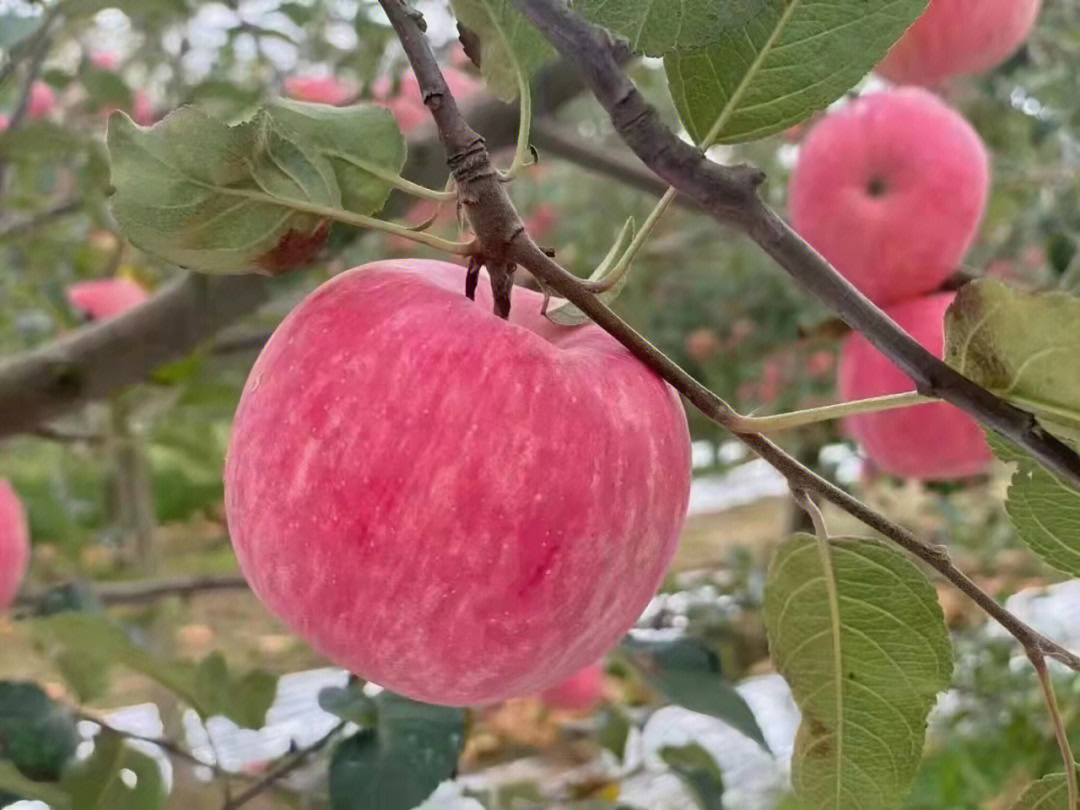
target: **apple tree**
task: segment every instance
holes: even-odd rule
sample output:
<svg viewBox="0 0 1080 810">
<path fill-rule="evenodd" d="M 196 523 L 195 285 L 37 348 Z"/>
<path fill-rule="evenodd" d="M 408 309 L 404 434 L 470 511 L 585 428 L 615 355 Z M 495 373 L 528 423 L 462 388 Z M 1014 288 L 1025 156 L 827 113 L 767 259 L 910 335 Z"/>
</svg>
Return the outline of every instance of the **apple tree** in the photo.
<svg viewBox="0 0 1080 810">
<path fill-rule="evenodd" d="M 767 656 L 801 713 L 790 756 L 789 806 L 862 809 L 925 806 L 927 722 L 940 694 L 987 670 L 1023 678 L 1043 709 L 1038 764 L 1008 797 L 1010 807 L 1077 807 L 1079 791 L 1061 674 L 1080 672 L 1080 656 L 1005 604 L 950 551 L 950 537 L 928 533 L 875 496 L 874 476 L 926 483 L 958 510 L 976 490 L 992 518 L 953 520 L 957 533 L 998 526 L 1048 572 L 1080 578 L 1080 394 L 1078 380 L 1077 103 L 1071 81 L 1080 17 L 1068 4 L 1029 0 L 678 0 L 533 0 L 202 2 L 198 0 L 16 0 L 0 6 L 0 485 L 0 601 L 18 658 L 0 681 L 0 804 L 26 798 L 60 809 L 279 806 L 407 810 L 446 795 L 463 805 L 614 807 L 635 773 L 630 748 L 662 702 L 715 718 L 770 756 L 772 741 L 733 679 Z M 774 547 L 751 605 L 763 648 L 740 668 L 709 642 L 708 621 L 669 620 L 665 599 L 693 488 L 692 437 L 758 456 L 784 484 L 801 524 Z M 540 726 L 564 711 L 614 766 L 563 790 L 486 788 L 474 777 L 487 739 L 535 695 Z M 214 743 L 213 724 L 263 729 L 288 659 L 265 660 L 300 638 L 299 661 L 329 661 L 350 674 L 317 698 L 328 727 L 251 768 L 234 768 Z M 249 589 L 279 625 L 255 655 L 213 644 L 231 620 L 228 606 L 176 630 L 167 613 L 193 594 Z M 658 765 L 702 808 L 726 806 L 724 769 L 702 744 L 661 747 Z M 957 652 L 947 619 L 958 595 L 1010 640 L 1007 656 L 984 671 Z M 102 709 L 133 674 L 162 713 L 161 735 L 127 731 Z M 839 477 L 818 451 L 841 440 L 858 449 L 871 476 Z M 196 546 L 196 526 L 216 544 L 193 576 L 179 561 Z M 205 731 L 208 752 L 181 738 L 186 716 Z M 185 532 L 180 555 L 166 529 Z"/>
</svg>

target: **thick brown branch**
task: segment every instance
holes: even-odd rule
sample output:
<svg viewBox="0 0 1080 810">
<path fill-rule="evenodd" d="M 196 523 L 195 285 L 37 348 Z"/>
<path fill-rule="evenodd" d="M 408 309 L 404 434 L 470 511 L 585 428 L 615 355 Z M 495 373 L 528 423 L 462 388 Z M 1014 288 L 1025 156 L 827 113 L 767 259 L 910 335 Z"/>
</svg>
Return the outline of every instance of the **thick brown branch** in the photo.
<svg viewBox="0 0 1080 810">
<path fill-rule="evenodd" d="M 639 334 L 592 293 L 586 283 L 566 271 L 531 240 L 504 190 L 496 181 L 481 197 L 467 202 L 471 222 L 499 224 L 479 239 L 486 253 L 498 253 L 497 263 L 512 262 L 526 268 L 542 285 L 570 301 L 717 424 L 732 431 L 739 418 L 725 402 L 694 379 Z M 1005 609 L 954 566 L 944 548 L 928 545 L 808 469 L 760 434 L 733 433 L 786 477 L 792 489 L 828 500 L 930 565 L 967 595 L 1017 639 L 1026 650 L 1040 652 L 1080 672 L 1080 658 L 1034 630 Z M 379 0 L 394 25 L 425 93 L 448 93 L 415 14 L 400 0 Z M 471 131 L 452 105 L 442 106 L 436 120 L 452 162 L 457 150 L 467 149 L 481 179 L 494 174 L 486 148 L 469 140 Z M 721 199 L 734 194 L 743 182 L 738 173 Z M 747 190 L 752 197 L 753 181 L 749 178 Z M 469 180 L 485 186 L 487 179 Z"/>
<path fill-rule="evenodd" d="M 608 113 L 617 132 L 645 164 L 670 185 L 697 202 L 717 220 L 737 224 L 792 276 L 840 315 L 851 327 L 860 331 L 914 381 L 920 393 L 949 401 L 997 432 L 1014 441 L 1071 482 L 1080 485 L 1080 455 L 1043 429 L 1031 414 L 1013 406 L 972 382 L 923 348 L 858 291 L 763 202 L 756 191 L 764 176 L 748 166 L 723 166 L 709 161 L 701 151 L 680 140 L 661 120 L 620 67 L 615 55 L 621 50 L 608 33 L 582 19 L 561 0 L 513 0 L 516 5 L 563 55 L 575 60 L 584 81 Z"/>
</svg>

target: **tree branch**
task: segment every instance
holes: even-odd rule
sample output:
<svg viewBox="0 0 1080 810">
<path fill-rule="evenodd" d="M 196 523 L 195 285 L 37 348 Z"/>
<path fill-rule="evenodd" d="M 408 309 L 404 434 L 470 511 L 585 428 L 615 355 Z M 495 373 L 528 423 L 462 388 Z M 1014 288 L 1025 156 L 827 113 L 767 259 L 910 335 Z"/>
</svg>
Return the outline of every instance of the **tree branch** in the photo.
<svg viewBox="0 0 1080 810">
<path fill-rule="evenodd" d="M 425 39 L 418 16 L 399 0 L 379 0 L 401 40 L 437 123 L 452 166 L 461 164 L 454 158 L 463 151 L 469 155 L 470 169 L 459 177 L 464 209 L 484 251 L 498 267 L 522 265 L 544 286 L 567 299 L 683 395 L 706 416 L 735 435 L 786 477 L 792 489 L 830 501 L 937 570 L 1014 636 L 1027 651 L 1038 651 L 1080 672 L 1080 658 L 1034 630 L 1004 608 L 953 565 L 945 548 L 928 545 L 808 469 L 760 434 L 741 433 L 734 427 L 740 418 L 724 401 L 699 383 L 620 318 L 588 289 L 587 283 L 567 272 L 532 241 L 495 173 L 486 149 L 456 112 L 456 105 L 444 103 L 449 92 Z M 744 176 L 751 194 L 755 182 L 751 170 L 737 170 L 731 179 L 731 192 L 742 186 Z M 714 199 L 721 201 L 736 197 L 724 192 Z"/>
<path fill-rule="evenodd" d="M 187 354 L 219 330 L 251 313 L 270 297 L 271 282 L 260 275 L 228 277 L 186 277 L 157 294 L 141 306 L 111 321 L 89 325 L 45 346 L 17 356 L 0 359 L 0 438 L 29 431 L 95 398 L 99 398 L 120 387 L 145 380 L 159 365 Z M 534 108 L 541 115 L 552 111 L 580 92 L 581 84 L 568 64 L 558 64 L 544 71 L 538 82 Z M 445 156 L 437 141 L 430 139 L 409 144 L 409 158 L 403 175 L 426 185 L 440 185 L 446 178 Z M 516 117 L 513 109 L 500 102 L 488 102 L 472 109 L 469 116 L 494 146 L 512 145 L 516 135 Z M 391 203 L 391 211 L 406 204 L 399 195 Z"/>
<path fill-rule="evenodd" d="M 563 56 L 574 60 L 585 83 L 608 113 L 618 134 L 656 175 L 704 208 L 716 220 L 737 225 L 797 281 L 837 312 L 851 327 L 861 332 L 915 382 L 918 393 L 946 400 L 1020 446 L 1075 485 L 1080 485 L 1080 455 L 1040 426 L 1035 417 L 986 391 L 925 350 L 846 280 L 762 201 L 757 191 L 765 176 L 760 171 L 744 165 L 724 166 L 708 161 L 703 152 L 679 139 L 662 121 L 622 70 L 615 56 L 622 49 L 606 31 L 585 21 L 560 0 L 512 0 Z"/>
</svg>

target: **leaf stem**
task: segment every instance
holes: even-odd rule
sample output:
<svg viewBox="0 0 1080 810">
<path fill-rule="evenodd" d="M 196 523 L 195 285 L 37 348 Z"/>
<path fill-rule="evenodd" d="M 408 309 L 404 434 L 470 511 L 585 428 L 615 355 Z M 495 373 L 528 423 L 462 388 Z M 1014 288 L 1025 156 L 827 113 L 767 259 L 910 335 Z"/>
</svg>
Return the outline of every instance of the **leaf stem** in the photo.
<svg viewBox="0 0 1080 810">
<path fill-rule="evenodd" d="M 1044 655 L 1040 652 L 1028 650 L 1028 656 L 1032 663 L 1044 693 L 1044 697 L 1053 726 L 1055 735 L 1064 763 L 1064 773 L 1068 790 L 1069 800 L 1068 807 L 1077 809 L 1080 798 L 1080 788 L 1078 788 L 1077 767 L 1070 745 L 1061 713 L 1057 701 L 1053 685 Z"/>
<path fill-rule="evenodd" d="M 514 55 L 505 35 L 499 26 L 500 35 L 506 44 L 515 72 L 519 88 L 519 124 L 514 156 L 509 168 L 499 176 L 505 181 L 513 180 L 527 164 L 530 151 L 529 146 L 532 121 L 532 108 L 531 87 L 518 59 Z"/>
<path fill-rule="evenodd" d="M 755 433 L 766 433 L 783 431 L 837 419 L 857 414 L 878 412 L 909 407 L 920 404 L 939 401 L 935 398 L 924 396 L 914 391 L 845 402 L 770 416 L 760 417 L 737 416 L 733 422 L 740 432 Z"/>
<path fill-rule="evenodd" d="M 605 274 L 603 278 L 591 283 L 589 288 L 595 293 L 609 291 L 617 285 L 627 273 L 633 260 L 649 238 L 653 229 L 676 197 L 678 192 L 675 188 L 669 187 L 648 215 L 623 254 L 609 272 Z"/>
<path fill-rule="evenodd" d="M 247 198 L 304 212 L 313 214 L 344 223 L 392 234 L 433 248 L 451 254 L 467 256 L 475 253 L 475 245 L 471 242 L 454 242 L 422 232 L 414 231 L 406 227 L 375 218 L 350 212 L 335 208 L 302 201 L 274 197 L 262 192 L 245 189 L 216 186 L 215 190 L 222 194 Z"/>
<path fill-rule="evenodd" d="M 331 152 L 333 156 L 348 162 L 365 172 L 375 177 L 386 184 L 398 190 L 419 198 L 441 202 L 448 202 L 455 199 L 456 195 L 453 191 L 432 189 L 409 180 L 399 175 L 386 170 L 373 163 L 337 152 Z"/>
</svg>

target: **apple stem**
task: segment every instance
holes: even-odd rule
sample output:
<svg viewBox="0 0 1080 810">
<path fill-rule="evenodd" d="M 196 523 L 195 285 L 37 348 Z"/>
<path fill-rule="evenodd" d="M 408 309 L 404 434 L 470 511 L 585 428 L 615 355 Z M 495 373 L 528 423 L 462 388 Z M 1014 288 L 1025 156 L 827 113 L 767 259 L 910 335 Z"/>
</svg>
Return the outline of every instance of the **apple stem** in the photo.
<svg viewBox="0 0 1080 810">
<path fill-rule="evenodd" d="M 740 432 L 767 433 L 783 431 L 837 419 L 852 415 L 878 412 L 907 407 L 925 403 L 940 401 L 936 398 L 921 395 L 916 391 L 888 395 L 844 402 L 831 405 L 812 408 L 771 416 L 757 417 L 738 415 L 732 421 L 732 426 Z"/>
</svg>

